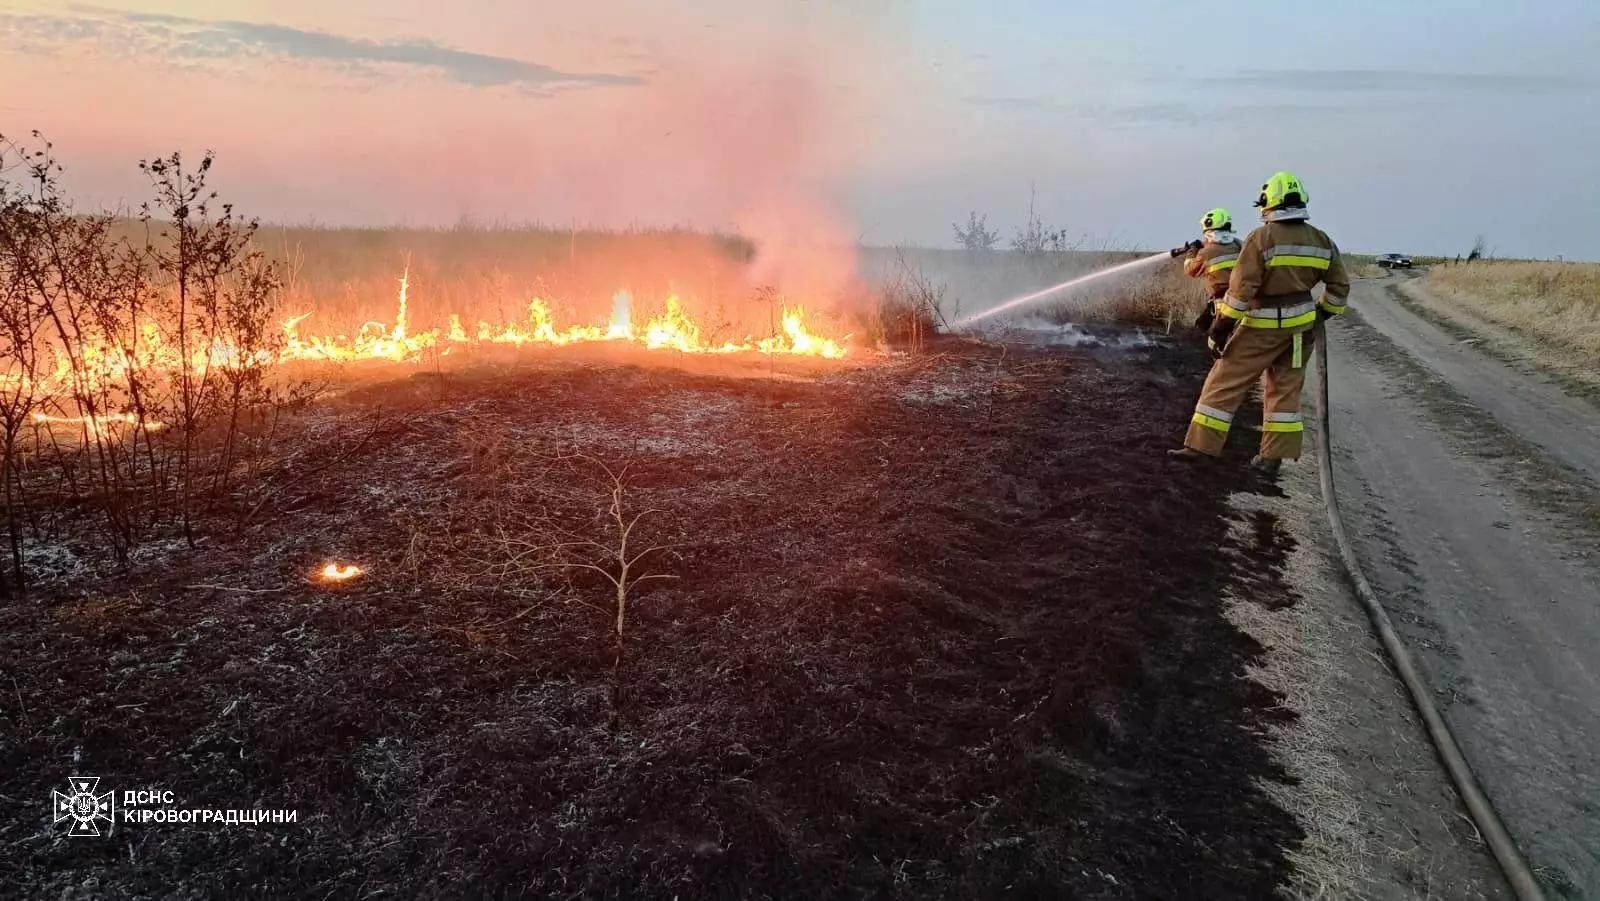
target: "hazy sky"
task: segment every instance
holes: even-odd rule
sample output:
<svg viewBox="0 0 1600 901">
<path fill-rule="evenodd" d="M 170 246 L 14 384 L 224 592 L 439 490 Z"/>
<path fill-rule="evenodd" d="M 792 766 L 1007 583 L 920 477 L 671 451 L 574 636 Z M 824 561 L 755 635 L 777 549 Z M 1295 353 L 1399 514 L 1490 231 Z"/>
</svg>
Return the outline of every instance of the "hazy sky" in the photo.
<svg viewBox="0 0 1600 901">
<path fill-rule="evenodd" d="M 1246 220 L 1256 187 L 1275 168 L 1294 168 L 1310 185 L 1314 218 L 1351 250 L 1463 253 L 1481 232 L 1499 254 L 1600 258 L 1600 4 L 1578 0 L 1515 2 L 1110 2 L 762 2 L 758 0 L 531 2 L 368 0 L 146 0 L 97 4 L 0 1 L 0 133 L 46 132 L 69 169 L 68 185 L 83 202 L 111 206 L 140 196 L 139 159 L 172 150 L 217 150 L 222 188 L 248 213 L 287 222 L 448 224 L 460 219 L 739 227 L 764 235 L 819 230 L 877 243 L 950 243 L 950 223 L 976 208 L 1007 234 L 1024 219 L 1031 184 L 1042 216 L 1097 245 L 1166 247 L 1190 237 L 1203 210 L 1225 204 Z"/>
</svg>

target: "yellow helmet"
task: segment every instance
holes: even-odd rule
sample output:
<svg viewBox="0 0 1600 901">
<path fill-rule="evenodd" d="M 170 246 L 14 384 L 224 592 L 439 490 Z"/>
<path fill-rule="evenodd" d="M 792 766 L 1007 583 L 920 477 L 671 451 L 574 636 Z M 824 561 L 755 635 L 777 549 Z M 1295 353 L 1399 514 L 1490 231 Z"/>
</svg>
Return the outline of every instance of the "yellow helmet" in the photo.
<svg viewBox="0 0 1600 901">
<path fill-rule="evenodd" d="M 1207 212 L 1202 219 L 1201 223 L 1203 230 L 1231 230 L 1232 226 L 1231 214 L 1226 208 L 1216 208 Z"/>
<path fill-rule="evenodd" d="M 1309 202 L 1309 194 L 1299 177 L 1289 171 L 1280 171 L 1271 176 L 1263 186 L 1255 205 L 1266 210 L 1274 210 L 1284 206 L 1305 207 Z"/>
</svg>

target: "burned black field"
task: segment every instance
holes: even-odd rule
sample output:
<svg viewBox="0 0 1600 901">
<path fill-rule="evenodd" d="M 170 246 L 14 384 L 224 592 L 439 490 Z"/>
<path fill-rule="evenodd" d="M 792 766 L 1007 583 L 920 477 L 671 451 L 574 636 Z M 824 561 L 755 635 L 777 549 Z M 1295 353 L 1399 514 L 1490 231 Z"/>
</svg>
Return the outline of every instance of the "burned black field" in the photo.
<svg viewBox="0 0 1600 901">
<path fill-rule="evenodd" d="M 1251 487 L 1236 467 L 1193 471 L 1167 464 L 1206 362 L 1198 348 L 1034 350 L 949 342 L 921 356 L 798 378 L 751 378 L 552 357 L 541 363 L 403 378 L 351 391 L 296 418 L 285 472 L 238 500 L 243 528 L 217 528 L 193 551 L 175 546 L 119 575 L 74 580 L 1 607 L 0 894 L 42 897 L 385 896 L 634 897 L 1263 897 L 1274 892 L 1299 831 L 1256 785 L 1279 777 L 1265 745 L 1278 700 L 1243 676 L 1260 648 L 1224 620 L 1219 599 L 1239 569 L 1227 546 L 1227 492 Z M 180 807 L 295 809 L 296 823 L 243 826 L 117 823 L 107 838 L 70 838 L 50 820 L 49 792 L 77 772 L 99 776 L 107 789 L 170 789 Z M 616 485 L 635 563 L 619 658 L 612 581 L 596 570 L 616 542 Z M 357 562 L 364 576 L 336 586 L 312 578 L 326 560 Z"/>
</svg>

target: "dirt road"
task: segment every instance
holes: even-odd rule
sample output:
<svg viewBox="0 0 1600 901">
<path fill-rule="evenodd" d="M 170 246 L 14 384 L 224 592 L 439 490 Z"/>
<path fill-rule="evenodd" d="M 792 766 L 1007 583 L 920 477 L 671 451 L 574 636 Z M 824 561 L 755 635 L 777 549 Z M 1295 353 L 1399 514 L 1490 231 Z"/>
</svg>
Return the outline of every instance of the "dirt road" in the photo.
<svg viewBox="0 0 1600 901">
<path fill-rule="evenodd" d="M 1416 315 L 1388 278 L 1358 284 L 1353 315 L 1331 327 L 1336 474 L 1359 555 L 1427 674 L 1479 777 L 1554 897 L 1600 898 L 1600 552 L 1600 409 L 1496 360 Z"/>
</svg>

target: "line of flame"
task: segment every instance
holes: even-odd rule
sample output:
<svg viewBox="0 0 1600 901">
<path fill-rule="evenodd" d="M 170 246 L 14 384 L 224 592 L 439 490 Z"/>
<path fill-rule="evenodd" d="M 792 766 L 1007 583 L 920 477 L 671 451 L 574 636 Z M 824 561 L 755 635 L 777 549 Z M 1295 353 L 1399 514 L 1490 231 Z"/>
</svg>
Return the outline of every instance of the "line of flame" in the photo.
<svg viewBox="0 0 1600 901">
<path fill-rule="evenodd" d="M 612 319 L 605 326 L 573 325 L 557 328 L 547 302 L 536 297 L 528 303 L 526 321 L 498 324 L 481 321 L 469 331 L 458 314 L 450 314 L 448 328 L 411 332 L 409 325 L 409 272 L 400 277 L 395 322 L 368 321 L 353 335 L 302 335 L 302 326 L 313 313 L 307 312 L 282 320 L 283 344 L 277 351 L 246 352 L 222 340 L 189 353 L 193 371 L 236 368 L 248 364 L 265 366 L 294 361 L 417 361 L 431 348 L 444 355 L 456 347 L 486 345 L 561 346 L 586 342 L 624 342 L 652 350 L 670 350 L 692 354 L 723 354 L 745 352 L 841 359 L 847 354 L 842 343 L 810 332 L 802 308 L 783 308 L 779 332 L 768 337 L 713 343 L 706 340 L 699 325 L 687 313 L 676 296 L 667 297 L 664 310 L 639 329 L 631 323 L 631 297 L 623 290 L 614 297 Z M 75 360 L 56 352 L 52 370 L 38 379 L 40 395 L 70 398 L 78 390 L 93 390 L 124 383 L 131 374 L 179 370 L 184 356 L 155 322 L 145 322 L 132 340 L 103 341 L 79 348 Z M 76 425 L 96 436 L 111 436 L 140 421 L 134 413 L 104 413 L 94 417 L 53 415 L 35 412 L 35 422 Z M 0 371 L 0 390 L 13 391 L 26 386 L 24 376 L 14 371 Z M 145 419 L 146 428 L 154 432 L 164 424 Z"/>
<path fill-rule="evenodd" d="M 619 301 L 612 321 L 606 325 L 573 325 L 558 329 L 547 303 L 538 297 L 529 302 L 525 322 L 497 324 L 481 321 L 469 332 L 458 314 L 450 314 L 448 328 L 409 333 L 405 317 L 406 290 L 402 281 L 399 312 L 393 326 L 369 320 L 352 336 L 302 336 L 301 325 L 311 314 L 306 313 L 283 320 L 284 345 L 279 360 L 379 360 L 402 361 L 419 359 L 430 347 L 445 350 L 458 345 L 566 345 L 585 342 L 632 342 L 651 350 L 668 349 L 689 354 L 749 352 L 843 358 L 847 351 L 838 341 L 813 334 L 806 326 L 803 309 L 784 308 L 779 333 L 765 338 L 713 343 L 706 341 L 698 324 L 685 312 L 676 296 L 667 298 L 664 311 L 637 330 L 626 318 L 627 305 Z"/>
</svg>

